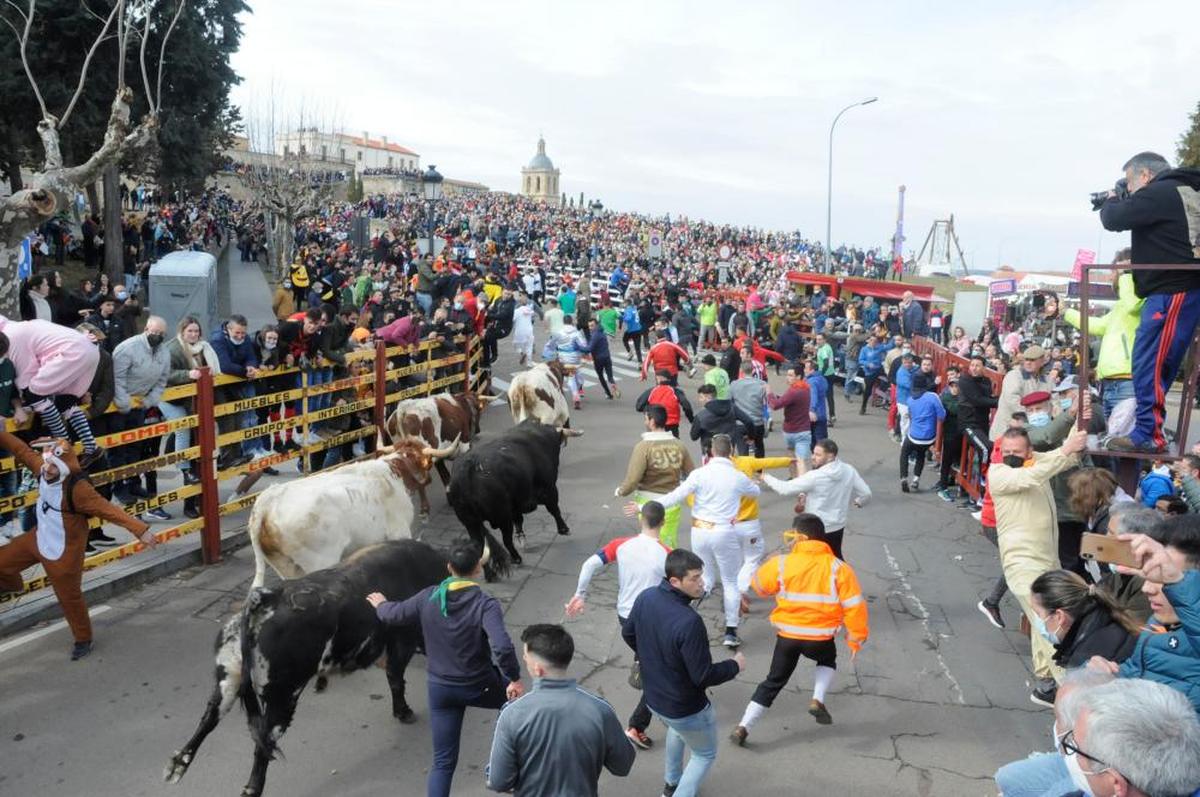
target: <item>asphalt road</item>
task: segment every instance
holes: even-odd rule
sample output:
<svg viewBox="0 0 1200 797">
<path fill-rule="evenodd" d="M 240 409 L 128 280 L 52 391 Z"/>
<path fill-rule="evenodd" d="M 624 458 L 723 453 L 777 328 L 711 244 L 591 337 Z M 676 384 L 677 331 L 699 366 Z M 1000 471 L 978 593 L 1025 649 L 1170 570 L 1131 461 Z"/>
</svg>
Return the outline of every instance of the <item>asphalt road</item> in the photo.
<svg viewBox="0 0 1200 797">
<path fill-rule="evenodd" d="M 987 624 L 974 606 L 999 569 L 996 555 L 965 510 L 942 502 L 929 490 L 906 496 L 898 491 L 897 446 L 886 437 L 878 410 L 863 418 L 841 405 L 841 420 L 831 434 L 876 492 L 868 507 L 852 512 L 845 543 L 846 558 L 857 571 L 870 605 L 871 640 L 854 662 L 841 644 L 838 676 L 827 702 L 835 724 L 818 727 L 806 713 L 813 671 L 807 662 L 741 750 L 723 741 L 768 668 L 774 638 L 765 603 L 757 603 L 742 632 L 749 667 L 737 680 L 712 690 L 723 740 L 704 794 L 993 795 L 992 774 L 999 765 L 1048 747 L 1050 712 L 1029 702 L 1028 642 L 1012 630 L 1001 632 Z M 107 602 L 96 618 L 97 651 L 78 664 L 67 661 L 70 638 L 65 630 L 0 642 L 0 794 L 202 797 L 238 794 L 250 770 L 251 744 L 240 709 L 235 708 L 208 740 L 181 784 L 167 787 L 161 777 L 167 758 L 192 734 L 212 685 L 212 643 L 223 619 L 240 606 L 252 573 L 252 557 L 245 549 L 217 566 L 188 570 Z M 431 748 L 425 715 L 424 661 L 418 657 L 409 671 L 409 698 L 420 719 L 404 727 L 391 718 L 384 673 L 377 669 L 334 680 L 326 694 L 306 693 L 267 778 L 267 795 L 422 795 Z M 564 450 L 559 486 L 571 536 L 559 538 L 543 509 L 528 518 L 525 563 L 508 581 L 485 587 L 505 604 L 508 627 L 515 638 L 527 623 L 560 621 L 582 561 L 610 538 L 633 530 L 612 493 L 642 426 L 631 405 L 640 387 L 623 357 L 617 366 L 626 396 L 609 403 L 595 387 L 571 425 L 586 431 Z M 619 637 L 615 614 L 615 571 L 597 577 L 585 616 L 568 623 L 579 650 L 572 671 L 584 686 L 609 699 L 624 720 L 636 701 L 626 681 L 632 656 Z M 484 795 L 482 771 L 490 745 L 494 713 L 472 709 L 467 715 L 455 794 Z M 640 754 L 630 778 L 602 780 L 602 793 L 658 795 L 663 779 L 661 744 Z M 770 550 L 790 518 L 791 500 L 770 494 L 762 502 Z M 422 538 L 437 543 L 462 533 L 440 494 Z M 485 436 L 511 424 L 506 406 L 496 405 L 484 417 Z M 715 645 L 721 634 L 718 599 L 702 606 Z M 515 366 L 507 348 L 495 376 L 506 379 Z M 1003 607 L 1011 629 L 1017 625 L 1018 610 L 1010 598 Z M 768 452 L 784 451 L 778 423 Z M 664 728 L 655 723 L 649 733 L 661 743 Z M 691 396 L 697 383 L 683 380 Z"/>
</svg>

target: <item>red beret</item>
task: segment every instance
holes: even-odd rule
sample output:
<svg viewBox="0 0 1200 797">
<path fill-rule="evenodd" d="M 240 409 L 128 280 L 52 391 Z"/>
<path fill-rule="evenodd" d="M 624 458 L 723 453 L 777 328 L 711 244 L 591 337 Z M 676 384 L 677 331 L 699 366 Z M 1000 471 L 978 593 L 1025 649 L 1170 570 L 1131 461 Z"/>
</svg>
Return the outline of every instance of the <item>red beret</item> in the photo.
<svg viewBox="0 0 1200 797">
<path fill-rule="evenodd" d="M 1024 396 L 1021 400 L 1021 405 L 1027 407 L 1044 402 L 1051 401 L 1051 394 L 1047 391 L 1036 391 Z"/>
</svg>

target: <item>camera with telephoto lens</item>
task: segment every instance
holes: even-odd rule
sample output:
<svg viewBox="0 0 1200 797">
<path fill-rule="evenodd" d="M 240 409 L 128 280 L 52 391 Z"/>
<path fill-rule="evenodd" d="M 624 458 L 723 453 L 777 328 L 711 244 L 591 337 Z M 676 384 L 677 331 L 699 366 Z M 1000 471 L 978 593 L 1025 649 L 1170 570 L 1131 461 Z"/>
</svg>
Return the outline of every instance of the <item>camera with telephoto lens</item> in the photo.
<svg viewBox="0 0 1200 797">
<path fill-rule="evenodd" d="M 1098 211 L 1108 199 L 1110 191 L 1101 191 L 1090 194 L 1090 199 L 1093 211 Z M 1129 194 L 1127 186 L 1127 181 L 1124 177 L 1116 182 L 1112 191 L 1117 199 L 1125 199 Z"/>
</svg>

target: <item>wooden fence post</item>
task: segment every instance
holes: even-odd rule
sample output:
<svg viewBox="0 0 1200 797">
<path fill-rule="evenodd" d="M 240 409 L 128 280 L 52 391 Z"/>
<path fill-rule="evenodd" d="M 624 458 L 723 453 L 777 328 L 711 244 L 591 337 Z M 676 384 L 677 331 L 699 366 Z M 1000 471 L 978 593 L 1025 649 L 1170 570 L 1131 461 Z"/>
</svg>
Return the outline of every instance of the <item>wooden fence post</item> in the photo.
<svg viewBox="0 0 1200 797">
<path fill-rule="evenodd" d="M 468 331 L 465 338 L 464 382 L 463 391 L 468 391 L 472 389 L 472 385 L 470 371 L 471 367 L 472 345 L 473 335 Z"/>
<path fill-rule="evenodd" d="M 388 368 L 388 362 L 386 354 L 386 345 L 382 340 L 377 340 L 375 346 L 374 370 L 375 376 L 374 403 L 374 420 L 377 430 L 377 440 L 382 439 L 382 432 L 385 428 L 386 418 L 386 375 Z"/>
<path fill-rule="evenodd" d="M 197 430 L 200 448 L 199 470 L 201 481 L 201 509 L 203 520 L 201 532 L 201 543 L 202 561 L 206 564 L 215 564 L 221 560 L 221 523 L 219 506 L 218 485 L 214 463 L 217 448 L 216 439 L 214 386 L 211 368 L 200 368 L 200 376 L 197 382 L 196 409 L 198 420 Z"/>
</svg>

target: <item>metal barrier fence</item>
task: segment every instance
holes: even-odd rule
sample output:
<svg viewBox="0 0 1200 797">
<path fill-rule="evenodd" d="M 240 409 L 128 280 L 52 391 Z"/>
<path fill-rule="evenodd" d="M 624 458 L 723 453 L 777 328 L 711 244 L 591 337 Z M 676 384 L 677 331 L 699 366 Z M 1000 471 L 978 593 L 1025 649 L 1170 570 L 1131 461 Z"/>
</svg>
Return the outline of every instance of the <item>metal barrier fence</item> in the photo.
<svg viewBox="0 0 1200 797">
<path fill-rule="evenodd" d="M 976 466 L 976 452 L 964 435 L 959 452 L 946 452 L 946 454 L 959 457 L 959 468 L 956 475 L 957 485 L 975 501 L 981 500 L 983 495 L 982 478 L 989 463 L 985 461 Z M 969 359 L 954 353 L 925 337 L 915 336 L 913 340 L 913 352 L 921 358 L 932 357 L 934 373 L 938 378 L 938 393 L 946 386 L 947 368 L 952 365 L 957 366 L 961 374 L 967 374 Z M 998 397 L 1004 375 L 991 369 L 985 369 L 984 373 L 992 383 L 992 395 Z M 939 422 L 936 442 L 933 447 L 936 459 L 940 463 L 944 454 L 942 450 L 944 424 Z"/>
<path fill-rule="evenodd" d="M 89 475 L 91 483 L 99 488 L 185 461 L 199 463 L 200 483 L 170 489 L 123 506 L 126 512 L 136 515 L 189 498 L 198 498 L 200 518 L 185 520 L 154 534 L 159 543 L 199 532 L 202 560 L 207 565 L 221 560 L 221 517 L 250 508 L 261 491 L 248 492 L 267 468 L 300 458 L 308 473 L 312 455 L 372 436 L 383 426 L 388 410 L 403 399 L 425 396 L 453 387 L 479 389 L 487 375 L 479 366 L 483 351 L 476 336 L 459 336 L 452 341 L 463 349 L 436 359 L 431 356 L 445 341 L 425 341 L 413 347 L 386 347 L 384 343 L 346 355 L 348 376 L 330 381 L 314 380 L 314 373 L 334 368 L 331 362 L 318 369 L 278 368 L 253 379 L 214 374 L 204 367 L 195 383 L 166 388 L 162 402 L 193 401 L 192 414 L 110 434 L 97 435 L 97 443 L 109 451 L 154 440 L 160 443 L 179 430 L 194 429 L 197 437 L 187 449 L 156 455 Z M 294 450 L 273 453 L 249 463 L 221 469 L 216 466 L 218 449 L 265 437 L 282 436 L 302 431 L 305 443 Z M 309 443 L 312 425 L 341 416 L 370 410 L 372 423 Z M 218 433 L 218 419 L 285 405 L 296 406 L 294 415 L 281 411 L 278 419 Z M 98 552 L 84 560 L 85 571 L 123 559 L 146 549 L 144 543 L 133 541 Z M 13 523 L 19 525 L 21 510 L 35 506 L 38 494 L 35 489 L 0 498 L 0 513 L 13 513 Z M 49 586 L 49 579 L 44 573 L 25 581 L 23 591 L 0 596 L 0 606 L 20 596 Z M 239 385 L 251 388 L 255 394 L 217 403 L 215 389 Z M 313 410 L 312 399 L 355 390 L 353 400 Z M 254 388 L 286 376 L 299 381 L 296 387 L 260 393 Z M 222 503 L 218 491 L 219 483 L 239 479 L 240 496 Z M 424 382 L 387 392 L 388 384 L 423 373 Z M 0 458 L 0 476 L 18 469 L 13 457 L 5 452 Z M 32 424 L 21 427 L 9 418 L 5 427 L 12 432 L 27 430 Z M 373 456 L 370 451 L 338 463 L 345 464 Z M 92 518 L 90 527 L 98 528 L 102 521 Z M 397 358 L 407 358 L 407 364 L 393 364 Z M 453 369 L 452 373 L 436 376 L 442 369 Z M 104 415 L 116 412 L 111 406 Z M 412 359 L 423 354 L 422 362 Z"/>
</svg>

